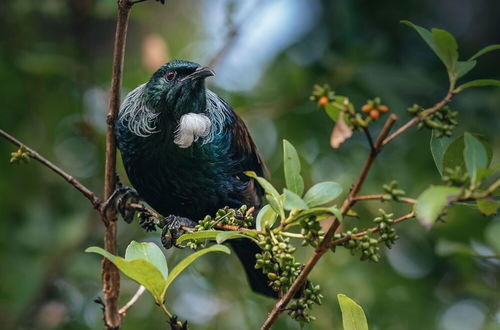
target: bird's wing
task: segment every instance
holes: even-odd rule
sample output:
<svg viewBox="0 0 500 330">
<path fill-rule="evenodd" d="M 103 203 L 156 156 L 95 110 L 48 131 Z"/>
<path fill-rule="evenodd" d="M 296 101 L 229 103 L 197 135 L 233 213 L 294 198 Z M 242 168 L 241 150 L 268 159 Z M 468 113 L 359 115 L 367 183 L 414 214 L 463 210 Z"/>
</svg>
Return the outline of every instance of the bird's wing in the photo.
<svg viewBox="0 0 500 330">
<path fill-rule="evenodd" d="M 250 178 L 243 173 L 246 171 L 253 171 L 259 176 L 265 176 L 267 173 L 267 169 L 263 160 L 245 124 L 241 118 L 234 113 L 234 121 L 231 127 L 232 142 L 231 151 L 232 157 L 237 165 L 237 177 L 241 180 L 247 182 L 247 185 L 243 195 L 244 203 L 247 205 L 256 207 L 256 212 L 261 206 L 261 197 L 263 194 L 263 190 L 255 180 Z"/>
<path fill-rule="evenodd" d="M 234 121 L 231 126 L 232 142 L 231 152 L 235 160 L 237 160 L 241 168 L 241 172 L 248 171 L 254 171 L 260 176 L 267 176 L 267 169 L 263 160 L 244 122 L 234 111 Z"/>
</svg>

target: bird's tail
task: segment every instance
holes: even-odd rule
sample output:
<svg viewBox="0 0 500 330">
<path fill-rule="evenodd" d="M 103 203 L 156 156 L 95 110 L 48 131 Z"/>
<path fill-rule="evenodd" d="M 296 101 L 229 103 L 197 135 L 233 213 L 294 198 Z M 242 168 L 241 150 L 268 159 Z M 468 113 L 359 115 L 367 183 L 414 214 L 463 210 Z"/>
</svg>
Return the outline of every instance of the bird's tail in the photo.
<svg viewBox="0 0 500 330">
<path fill-rule="evenodd" d="M 277 293 L 268 285 L 269 281 L 266 275 L 263 274 L 261 269 L 255 269 L 256 260 L 255 255 L 262 252 L 258 245 L 254 241 L 247 239 L 234 239 L 229 241 L 229 243 L 240 260 L 245 270 L 251 288 L 256 292 L 267 296 L 277 298 Z"/>
</svg>

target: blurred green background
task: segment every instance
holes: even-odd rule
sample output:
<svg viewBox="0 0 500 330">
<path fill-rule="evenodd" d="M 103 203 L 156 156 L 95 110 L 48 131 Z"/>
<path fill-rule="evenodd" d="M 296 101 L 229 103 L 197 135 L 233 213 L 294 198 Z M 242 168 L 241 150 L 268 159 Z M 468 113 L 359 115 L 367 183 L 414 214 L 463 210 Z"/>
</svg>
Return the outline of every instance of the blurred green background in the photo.
<svg viewBox="0 0 500 330">
<path fill-rule="evenodd" d="M 272 182 L 279 187 L 283 187 L 281 138 L 289 139 L 300 152 L 307 187 L 324 179 L 340 182 L 347 190 L 358 174 L 368 151 L 364 136 L 359 133 L 336 150 L 330 149 L 329 138 L 333 124 L 323 111 L 307 100 L 314 83 L 329 83 L 339 94 L 348 95 L 357 106 L 378 95 L 402 121 L 408 120 L 405 109 L 415 103 L 429 107 L 442 97 L 447 89 L 447 78 L 444 67 L 412 29 L 398 23 L 404 18 L 426 27 L 443 27 L 458 38 L 462 60 L 487 44 L 500 43 L 500 2 L 492 0 L 417 0 L 404 1 L 280 0 L 241 1 L 221 0 L 167 0 L 165 7 L 152 0 L 133 7 L 130 23 L 124 74 L 123 95 L 145 81 L 156 68 L 168 59 L 178 58 L 208 64 L 221 49 L 225 49 L 213 64 L 217 74 L 208 86 L 225 98 L 244 117 L 272 173 Z M 0 30 L 1 126 L 98 192 L 102 190 L 106 98 L 109 86 L 116 0 L 67 0 L 25 1 L 0 1 Z M 341 321 L 335 294 L 344 293 L 363 305 L 372 329 L 500 329 L 500 260 L 471 255 L 499 255 L 500 220 L 457 206 L 450 210 L 447 220 L 427 232 L 413 220 L 397 227 L 401 238 L 378 264 L 362 262 L 340 248 L 335 255 L 326 255 L 311 275 L 322 286 L 324 304 L 313 311 L 318 318 L 308 329 L 340 329 Z M 100 294 L 100 258 L 82 251 L 90 245 L 102 246 L 102 225 L 86 199 L 54 173 L 36 163 L 17 166 L 9 165 L 9 153 L 16 149 L 4 140 L 0 142 L 0 319 L 1 329 L 102 329 L 102 311 L 92 300 Z M 175 282 L 167 297 L 169 308 L 196 329 L 258 329 L 274 302 L 249 291 L 242 268 L 234 256 L 211 255 L 200 259 Z M 396 178 L 411 197 L 439 179 L 429 149 L 430 130 L 412 130 L 386 148 L 377 161 L 362 192 L 380 193 L 382 184 Z M 461 112 L 458 131 L 482 132 L 493 145 L 495 164 L 500 160 L 499 110 L 500 89 L 469 89 L 454 100 L 453 107 Z M 147 294 L 128 313 L 122 329 L 149 329 L 166 328 L 164 317 Z M 119 249 L 122 255 L 131 239 L 159 242 L 158 233 L 146 234 L 135 224 L 119 224 Z M 500 77 L 499 52 L 482 57 L 477 68 L 466 79 Z M 350 220 L 349 225 L 366 226 L 381 204 L 371 201 L 356 208 L 363 220 Z M 136 283 L 123 278 L 121 302 L 126 302 L 138 288 Z M 167 250 L 168 265 L 176 264 L 189 251 Z M 299 329 L 298 324 L 283 315 L 274 329 Z M 453 252 L 453 244 L 462 244 L 467 252 Z M 392 208 L 396 214 L 405 214 L 407 206 Z M 307 249 L 298 254 L 304 261 L 311 251 Z M 377 131 L 384 121 L 380 119 L 372 128 Z M 238 27 L 235 37 L 230 37 L 232 27 Z"/>
</svg>

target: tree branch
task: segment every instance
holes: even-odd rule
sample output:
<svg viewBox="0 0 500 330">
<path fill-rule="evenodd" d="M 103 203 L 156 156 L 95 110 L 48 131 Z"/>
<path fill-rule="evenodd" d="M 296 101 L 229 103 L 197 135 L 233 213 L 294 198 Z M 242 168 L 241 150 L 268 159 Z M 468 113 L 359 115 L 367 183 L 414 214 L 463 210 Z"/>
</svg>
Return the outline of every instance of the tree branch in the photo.
<svg viewBox="0 0 500 330">
<path fill-rule="evenodd" d="M 104 188 L 104 199 L 107 200 L 112 194 L 115 189 L 116 183 L 116 138 L 114 132 L 114 124 L 118 113 L 120 102 L 120 92 L 122 81 L 122 75 L 125 51 L 126 38 L 131 6 L 134 5 L 127 0 L 119 0 L 114 46 L 110 97 L 107 116 L 106 153 Z M 106 308 L 104 317 L 106 329 L 119 329 L 121 324 L 118 301 L 120 286 L 120 279 L 118 269 L 108 260 L 104 258 L 102 264 L 102 278 L 104 297 Z M 105 225 L 104 246 L 105 250 L 114 255 L 117 255 L 117 247 L 116 234 L 117 228 L 116 221 L 117 213 L 113 208 L 108 208 L 107 212 L 101 211 L 101 217 Z"/>
<path fill-rule="evenodd" d="M 339 219 L 334 219 L 326 233 L 324 238 L 320 243 L 307 262 L 299 275 L 284 296 L 278 300 L 262 326 L 260 330 L 268 330 L 284 310 L 295 294 L 299 290 L 318 261 L 329 249 L 329 244 L 336 230 L 340 224 Z M 375 143 L 374 148 L 370 153 L 361 172 L 357 180 L 343 204 L 341 210 L 342 214 L 345 215 L 355 202 L 354 197 L 358 194 L 371 167 L 376 157 L 383 146 L 382 142 L 387 137 L 397 118 L 397 116 L 393 114 L 388 118 Z"/>
<path fill-rule="evenodd" d="M 101 200 L 96 196 L 94 192 L 89 189 L 76 179 L 42 156 L 36 151 L 27 146 L 3 130 L 0 129 L 0 135 L 13 144 L 20 148 L 24 148 L 28 154 L 30 158 L 34 159 L 44 165 L 63 178 L 70 184 L 83 194 L 92 204 L 95 209 L 99 209 L 101 204 Z"/>
<path fill-rule="evenodd" d="M 364 236 L 370 232 L 372 233 L 376 232 L 380 230 L 380 226 L 377 226 L 370 228 L 367 230 L 353 235 L 349 235 L 339 239 L 331 242 L 328 244 L 329 248 L 339 245 L 340 245 L 350 240 L 350 239 Z M 413 211 L 409 213 L 396 219 L 395 219 L 393 224 L 395 224 L 411 219 L 415 217 L 415 212 Z"/>
<path fill-rule="evenodd" d="M 376 157 L 383 147 L 407 130 L 418 123 L 427 116 L 437 111 L 451 101 L 453 94 L 449 91 L 444 99 L 437 103 L 432 107 L 425 110 L 418 116 L 414 117 L 401 127 L 395 132 L 389 136 L 388 135 L 397 118 L 394 114 L 389 117 L 372 148 L 370 153 L 358 178 L 347 197 L 344 201 L 340 211 L 344 216 L 356 202 L 355 198 L 359 192 Z M 262 326 L 261 330 L 269 329 L 286 307 L 295 294 L 307 279 L 307 277 L 321 257 L 328 251 L 331 240 L 340 224 L 339 220 L 335 218 L 333 222 L 327 231 L 324 238 L 320 243 L 307 262 L 299 275 L 284 296 L 278 300 Z"/>
<path fill-rule="evenodd" d="M 414 117 L 398 129 L 392 134 L 383 141 L 382 146 L 387 144 L 395 138 L 413 126 L 417 124 L 421 121 L 426 117 L 437 111 L 447 104 L 452 100 L 453 94 L 452 92 L 448 92 L 444 99 L 437 103 L 432 107 L 425 110 L 419 115 Z"/>
<path fill-rule="evenodd" d="M 387 198 L 386 200 L 386 196 L 391 196 L 388 194 L 378 194 L 374 195 L 368 195 L 352 197 L 354 201 L 375 200 L 386 201 L 390 201 L 393 199 L 388 200 Z M 396 200 L 392 200 L 398 202 L 402 202 L 410 204 L 416 204 L 416 200 L 412 198 L 404 197 L 400 197 Z"/>
</svg>

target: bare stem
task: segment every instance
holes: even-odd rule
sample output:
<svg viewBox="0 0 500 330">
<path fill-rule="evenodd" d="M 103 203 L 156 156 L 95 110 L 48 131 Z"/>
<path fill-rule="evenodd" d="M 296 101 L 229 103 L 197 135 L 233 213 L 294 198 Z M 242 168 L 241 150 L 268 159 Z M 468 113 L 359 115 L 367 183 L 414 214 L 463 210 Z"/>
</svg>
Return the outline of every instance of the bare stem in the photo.
<svg viewBox="0 0 500 330">
<path fill-rule="evenodd" d="M 119 314 L 122 316 L 125 316 L 128 310 L 129 309 L 135 304 L 145 291 L 145 287 L 141 285 L 136 292 L 132 298 L 119 310 Z"/>
<path fill-rule="evenodd" d="M 112 194 L 115 188 L 116 182 L 116 140 L 114 132 L 114 124 L 118 113 L 120 102 L 120 92 L 122 81 L 122 75 L 125 51 L 126 38 L 130 11 L 132 4 L 127 0 L 119 0 L 114 46 L 111 87 L 107 118 L 106 151 L 104 194 L 104 199 L 107 200 Z M 118 270 L 108 259 L 103 259 L 102 268 L 102 275 L 103 289 L 106 307 L 104 317 L 106 329 L 119 329 L 121 324 L 118 301 L 120 286 L 120 279 Z M 101 216 L 105 226 L 104 249 L 115 256 L 117 252 L 117 246 L 116 233 L 117 229 L 116 220 L 116 210 L 110 207 L 108 213 L 101 212 Z"/>
<path fill-rule="evenodd" d="M 101 204 L 101 200 L 96 196 L 94 192 L 89 189 L 76 179 L 42 156 L 36 151 L 27 146 L 3 130 L 0 129 L 0 135 L 13 144 L 20 148 L 24 148 L 28 154 L 30 158 L 34 159 L 47 167 L 65 179 L 69 183 L 83 194 L 92 204 L 95 209 L 99 209 Z"/>
<path fill-rule="evenodd" d="M 387 194 L 376 194 L 374 195 L 366 195 L 353 197 L 353 200 L 356 201 L 377 200 L 384 201 L 390 201 L 385 197 L 387 196 L 391 196 Z M 399 197 L 398 199 L 393 201 L 400 202 L 401 202 L 409 204 L 416 204 L 416 200 L 412 198 L 404 197 Z"/>
</svg>

